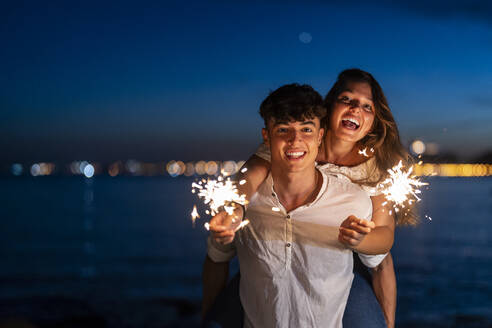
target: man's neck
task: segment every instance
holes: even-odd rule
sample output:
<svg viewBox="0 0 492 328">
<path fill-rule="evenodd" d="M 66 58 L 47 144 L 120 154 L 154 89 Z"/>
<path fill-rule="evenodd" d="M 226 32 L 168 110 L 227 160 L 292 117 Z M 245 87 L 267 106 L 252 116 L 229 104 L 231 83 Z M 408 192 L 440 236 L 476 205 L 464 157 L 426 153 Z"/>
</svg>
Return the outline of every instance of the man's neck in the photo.
<svg viewBox="0 0 492 328">
<path fill-rule="evenodd" d="M 321 187 L 322 182 L 322 178 L 321 174 L 314 166 L 310 169 L 302 172 L 286 173 L 272 165 L 271 173 L 273 181 L 274 189 L 281 203 L 286 210 L 288 212 L 314 201 Z"/>
</svg>

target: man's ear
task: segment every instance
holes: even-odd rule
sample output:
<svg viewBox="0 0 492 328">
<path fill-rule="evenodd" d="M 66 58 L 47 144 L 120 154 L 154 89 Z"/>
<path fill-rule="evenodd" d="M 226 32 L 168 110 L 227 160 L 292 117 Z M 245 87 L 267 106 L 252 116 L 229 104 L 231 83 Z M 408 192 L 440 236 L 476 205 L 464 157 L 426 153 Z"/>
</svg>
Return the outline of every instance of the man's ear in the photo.
<svg viewBox="0 0 492 328">
<path fill-rule="evenodd" d="M 324 128 L 320 128 L 319 131 L 318 140 L 318 144 L 321 145 L 323 139 L 324 133 L 325 132 Z"/>
<path fill-rule="evenodd" d="M 266 146 L 270 147 L 269 141 L 268 130 L 266 128 L 262 128 L 262 135 L 264 143 Z"/>
</svg>

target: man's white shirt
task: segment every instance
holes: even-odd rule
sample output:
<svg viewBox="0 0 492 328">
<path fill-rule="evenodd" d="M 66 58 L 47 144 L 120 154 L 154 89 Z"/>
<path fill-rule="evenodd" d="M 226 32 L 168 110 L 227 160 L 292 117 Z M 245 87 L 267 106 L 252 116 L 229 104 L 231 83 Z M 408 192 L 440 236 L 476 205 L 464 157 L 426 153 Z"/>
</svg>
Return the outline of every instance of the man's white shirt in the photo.
<svg viewBox="0 0 492 328">
<path fill-rule="evenodd" d="M 350 214 L 370 221 L 372 213 L 372 203 L 366 192 L 343 175 L 333 175 L 321 169 L 323 180 L 322 186 L 315 200 L 311 203 L 295 209 L 287 213 L 275 194 L 271 176 L 268 177 L 251 199 L 246 215 L 251 223 L 236 233 L 234 243 L 224 246 L 215 244 L 209 237 L 208 244 L 208 255 L 215 262 L 229 261 L 237 252 L 239 260 L 241 276 L 240 285 L 240 297 L 245 313 L 244 328 L 291 327 L 342 327 L 342 319 L 353 277 L 353 264 L 352 251 L 338 241 L 339 226 Z M 375 267 L 385 256 L 365 256 L 360 257 L 366 266 Z"/>
</svg>

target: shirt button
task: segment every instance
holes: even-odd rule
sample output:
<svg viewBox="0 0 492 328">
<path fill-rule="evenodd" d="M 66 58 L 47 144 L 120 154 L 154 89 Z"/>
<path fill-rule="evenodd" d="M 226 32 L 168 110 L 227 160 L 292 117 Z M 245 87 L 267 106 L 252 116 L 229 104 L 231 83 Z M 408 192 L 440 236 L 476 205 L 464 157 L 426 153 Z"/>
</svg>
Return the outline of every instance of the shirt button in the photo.
<svg viewBox="0 0 492 328">
<path fill-rule="evenodd" d="M 291 247 L 291 243 L 287 243 L 286 246 L 287 247 Z"/>
<path fill-rule="evenodd" d="M 275 197 L 276 196 L 275 193 L 272 192 L 272 196 Z"/>
<path fill-rule="evenodd" d="M 287 214 L 286 219 L 290 219 L 291 218 L 289 214 L 288 216 Z"/>
</svg>

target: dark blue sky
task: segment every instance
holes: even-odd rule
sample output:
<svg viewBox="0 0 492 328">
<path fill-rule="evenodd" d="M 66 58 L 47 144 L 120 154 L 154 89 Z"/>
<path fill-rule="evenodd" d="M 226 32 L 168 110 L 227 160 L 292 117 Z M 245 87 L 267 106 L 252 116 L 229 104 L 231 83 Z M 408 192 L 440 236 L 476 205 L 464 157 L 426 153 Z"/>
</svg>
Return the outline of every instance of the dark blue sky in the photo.
<svg viewBox="0 0 492 328">
<path fill-rule="evenodd" d="M 7 161 L 76 159 L 105 160 L 133 158 L 151 160 L 244 159 L 251 153 L 260 139 L 261 121 L 257 113 L 259 105 L 268 92 L 285 83 L 298 82 L 311 84 L 324 96 L 342 69 L 357 66 L 372 73 L 385 90 L 405 143 L 417 138 L 438 144 L 441 152 L 451 151 L 469 158 L 492 148 L 492 6 L 486 2 L 413 1 L 397 5 L 383 0 L 371 5 L 356 1 L 349 5 L 318 1 L 262 1 L 132 2 L 116 1 L 102 5 L 96 1 L 17 2 L 0 8 L 0 105 L 2 116 L 0 123 L 0 154 Z"/>
</svg>

